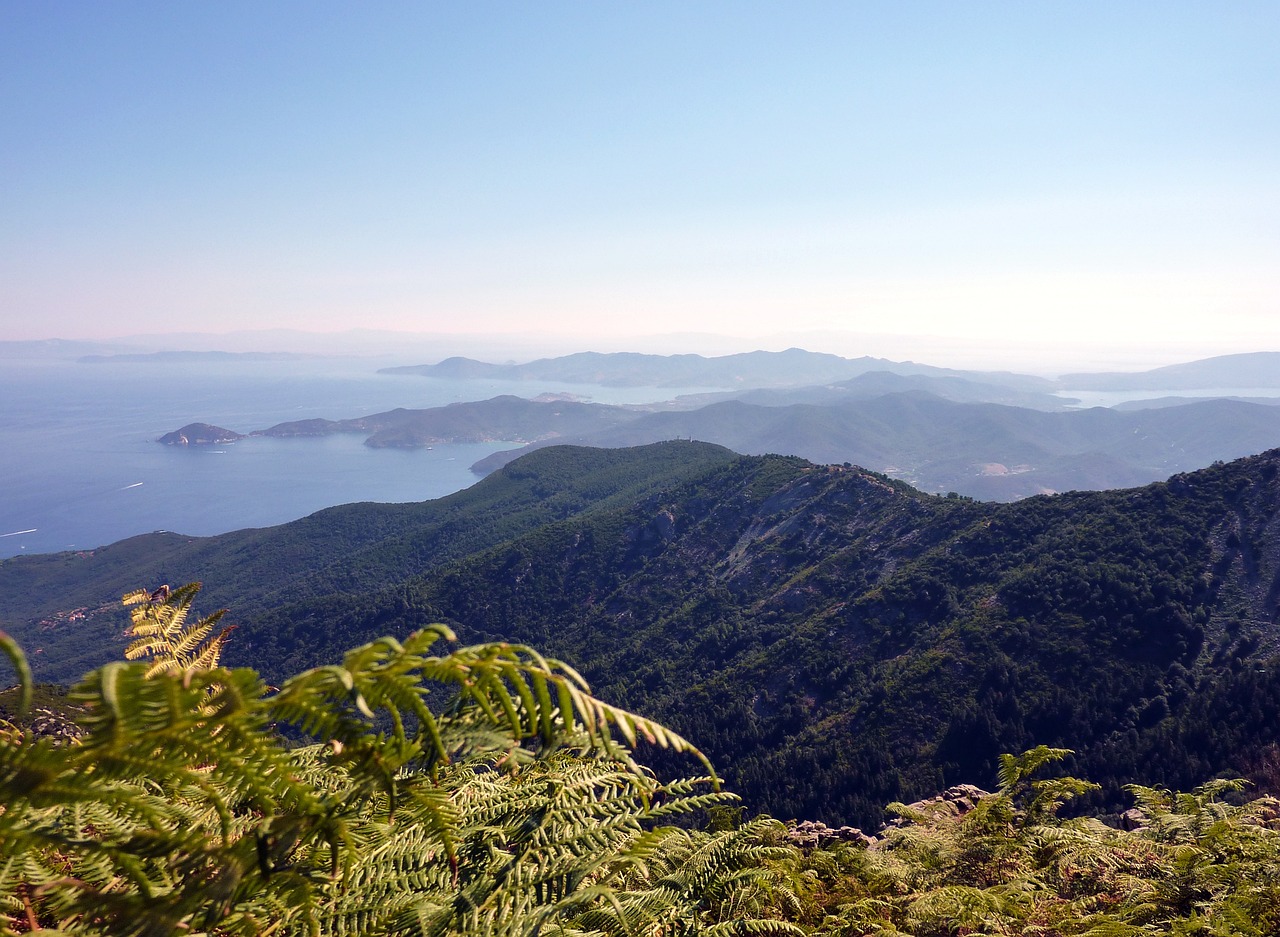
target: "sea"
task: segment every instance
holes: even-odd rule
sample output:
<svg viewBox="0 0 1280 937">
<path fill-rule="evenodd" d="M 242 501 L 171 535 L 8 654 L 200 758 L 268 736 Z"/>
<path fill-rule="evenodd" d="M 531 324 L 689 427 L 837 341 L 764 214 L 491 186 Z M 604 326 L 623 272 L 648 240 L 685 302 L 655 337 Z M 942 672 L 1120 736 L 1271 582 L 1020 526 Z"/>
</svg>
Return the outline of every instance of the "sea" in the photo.
<svg viewBox="0 0 1280 937">
<path fill-rule="evenodd" d="M 0 359 L 0 559 L 24 554 L 90 550 L 137 534 L 161 530 L 196 536 L 284 523 L 333 505 L 364 501 L 398 503 L 436 499 L 477 482 L 469 466 L 494 451 L 517 447 L 516 441 L 435 446 L 429 449 L 376 449 L 364 446 L 361 433 L 286 439 L 252 437 L 214 447 L 171 447 L 156 443 L 159 436 L 192 422 L 206 422 L 244 433 L 282 422 L 317 417 L 341 420 L 401 407 L 423 408 L 508 394 L 531 398 L 542 393 L 566 393 L 602 403 L 652 403 L 714 388 L 623 388 L 535 381 L 451 380 L 377 373 L 379 367 L 407 362 L 355 357 L 207 358 L 173 360 L 156 356 L 142 361 Z M 1124 400 L 1163 396 L 1157 391 L 1114 393 L 1061 391 L 1081 406 L 1114 405 Z M 1210 389 L 1166 392 L 1184 396 L 1235 395 L 1275 397 L 1277 389 Z"/>
<path fill-rule="evenodd" d="M 171 447 L 156 443 L 159 436 L 192 422 L 204 422 L 245 433 L 282 422 L 317 417 L 341 420 L 401 407 L 422 408 L 509 394 L 530 398 L 542 393 L 568 393 L 601 403 L 648 403 L 708 388 L 622 388 L 540 382 L 459 381 L 376 373 L 387 361 L 364 358 L 289 358 L 262 360 L 164 360 L 88 363 L 70 360 L 0 359 L 0 559 L 23 554 L 89 550 L 138 534 L 160 530 L 198 536 L 283 523 L 334 505 L 356 502 L 415 502 L 441 497 L 477 482 L 469 466 L 493 451 L 514 448 L 519 443 L 441 444 L 428 449 L 376 449 L 364 446 L 361 433 L 287 439 L 252 437 L 213 447 Z"/>
</svg>

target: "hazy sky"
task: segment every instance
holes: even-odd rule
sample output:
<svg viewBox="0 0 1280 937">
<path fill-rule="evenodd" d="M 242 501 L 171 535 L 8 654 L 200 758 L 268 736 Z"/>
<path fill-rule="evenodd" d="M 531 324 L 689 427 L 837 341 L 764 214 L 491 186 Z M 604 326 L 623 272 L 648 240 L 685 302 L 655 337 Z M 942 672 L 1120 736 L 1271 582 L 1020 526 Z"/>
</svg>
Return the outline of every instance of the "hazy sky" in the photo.
<svg viewBox="0 0 1280 937">
<path fill-rule="evenodd" d="M 287 327 L 329 331 L 353 327 L 455 332 L 547 331 L 577 338 L 691 331 L 747 336 L 838 330 L 995 347 L 1126 348 L 1185 358 L 1229 351 L 1280 350 L 1280 2 L 1130 2 L 596 2 L 9 2 L 0 6 L 0 338 L 104 337 L 141 332 Z"/>
</svg>

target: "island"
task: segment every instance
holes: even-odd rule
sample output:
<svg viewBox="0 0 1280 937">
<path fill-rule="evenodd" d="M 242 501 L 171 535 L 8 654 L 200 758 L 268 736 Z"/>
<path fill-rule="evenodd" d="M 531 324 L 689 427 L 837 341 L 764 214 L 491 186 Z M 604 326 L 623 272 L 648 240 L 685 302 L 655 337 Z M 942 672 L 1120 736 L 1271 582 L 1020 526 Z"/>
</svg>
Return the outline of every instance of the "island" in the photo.
<svg viewBox="0 0 1280 937">
<path fill-rule="evenodd" d="M 207 423 L 195 422 L 186 425 L 177 430 L 165 434 L 157 439 L 158 443 L 173 446 L 196 446 L 226 444 L 244 438 L 243 434 Z"/>
</svg>

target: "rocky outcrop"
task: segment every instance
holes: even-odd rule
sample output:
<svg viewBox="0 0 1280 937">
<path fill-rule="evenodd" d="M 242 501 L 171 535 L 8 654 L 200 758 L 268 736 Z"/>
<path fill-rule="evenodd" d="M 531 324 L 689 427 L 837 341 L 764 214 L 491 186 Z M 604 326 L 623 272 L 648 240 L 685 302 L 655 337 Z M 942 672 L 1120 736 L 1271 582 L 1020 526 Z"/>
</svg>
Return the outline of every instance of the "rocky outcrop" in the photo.
<svg viewBox="0 0 1280 937">
<path fill-rule="evenodd" d="M 937 795 L 908 804 L 902 812 L 902 816 L 890 821 L 886 826 L 904 826 L 915 821 L 918 816 L 936 816 L 940 813 L 944 815 L 962 816 L 975 808 L 980 801 L 994 795 L 972 784 L 959 784 L 951 787 Z"/>
<path fill-rule="evenodd" d="M 786 841 L 803 850 L 823 849 L 840 842 L 871 848 L 882 848 L 888 841 L 883 837 L 889 829 L 906 826 L 923 818 L 960 817 L 974 809 L 980 801 L 994 795 L 969 783 L 951 787 L 932 797 L 920 800 L 906 806 L 902 815 L 888 822 L 877 835 L 870 835 L 854 826 L 830 827 L 823 823 L 808 820 L 788 823 Z"/>
<path fill-rule="evenodd" d="M 787 826 L 786 840 L 800 849 L 809 850 L 828 847 L 835 843 L 844 842 L 864 846 L 868 846 L 875 842 L 875 838 L 866 834 L 860 829 L 852 826 L 830 827 L 820 822 L 806 820 L 792 823 Z"/>
<path fill-rule="evenodd" d="M 77 723 L 63 713 L 46 708 L 37 708 L 30 714 L 29 723 L 32 733 L 39 738 L 47 738 L 53 740 L 54 744 L 66 744 L 77 741 L 82 737 L 83 731 Z"/>
</svg>

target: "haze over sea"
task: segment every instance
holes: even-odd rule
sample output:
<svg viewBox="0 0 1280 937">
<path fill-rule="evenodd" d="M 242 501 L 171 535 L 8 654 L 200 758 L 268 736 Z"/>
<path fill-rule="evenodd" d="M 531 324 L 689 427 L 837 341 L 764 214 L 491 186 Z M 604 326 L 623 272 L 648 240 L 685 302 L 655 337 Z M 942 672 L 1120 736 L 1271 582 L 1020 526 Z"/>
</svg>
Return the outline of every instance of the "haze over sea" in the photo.
<svg viewBox="0 0 1280 937">
<path fill-rule="evenodd" d="M 512 443 L 438 445 L 429 450 L 371 449 L 359 434 L 293 439 L 252 438 L 213 448 L 168 447 L 154 442 L 160 435 L 197 420 L 245 433 L 286 421 L 316 417 L 349 418 L 401 407 L 428 407 L 510 393 L 529 398 L 543 392 L 566 391 L 604 403 L 648 402 L 702 389 L 611 388 L 531 382 L 453 381 L 375 373 L 389 362 L 375 359 L 285 358 L 276 360 L 82 364 L 55 360 L 6 360 L 0 363 L 0 474 L 5 488 L 0 503 L 0 557 L 67 550 L 88 550 L 133 535 L 163 529 L 196 536 L 282 523 L 336 504 L 364 501 L 407 502 L 440 497 L 476 482 L 468 466 L 493 451 L 513 447 Z"/>
</svg>

